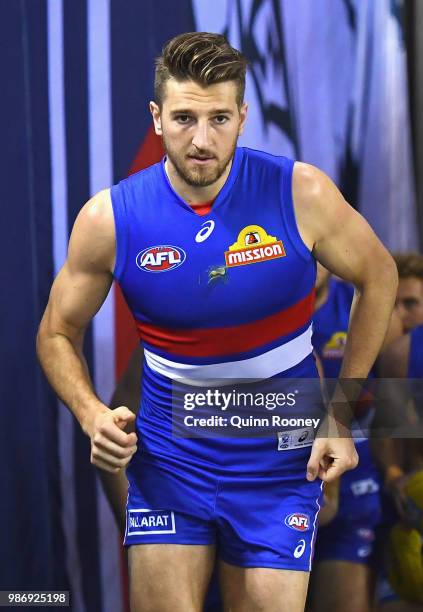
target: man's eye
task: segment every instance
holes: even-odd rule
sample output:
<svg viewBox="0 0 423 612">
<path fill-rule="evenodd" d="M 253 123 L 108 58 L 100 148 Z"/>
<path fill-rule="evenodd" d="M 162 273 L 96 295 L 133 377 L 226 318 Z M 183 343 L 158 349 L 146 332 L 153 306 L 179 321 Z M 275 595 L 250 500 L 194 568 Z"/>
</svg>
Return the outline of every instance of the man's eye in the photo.
<svg viewBox="0 0 423 612">
<path fill-rule="evenodd" d="M 223 115 L 219 115 L 215 117 L 215 119 L 216 123 L 221 124 L 225 124 L 228 119 L 229 118 Z"/>
<path fill-rule="evenodd" d="M 414 308 L 418 305 L 418 301 L 416 299 L 412 298 L 407 298 L 409 299 L 404 299 L 403 303 L 405 308 L 407 309 L 411 309 Z"/>
<path fill-rule="evenodd" d="M 188 123 L 190 119 L 191 118 L 187 115 L 180 115 L 176 117 L 176 119 L 179 123 L 184 124 Z"/>
</svg>

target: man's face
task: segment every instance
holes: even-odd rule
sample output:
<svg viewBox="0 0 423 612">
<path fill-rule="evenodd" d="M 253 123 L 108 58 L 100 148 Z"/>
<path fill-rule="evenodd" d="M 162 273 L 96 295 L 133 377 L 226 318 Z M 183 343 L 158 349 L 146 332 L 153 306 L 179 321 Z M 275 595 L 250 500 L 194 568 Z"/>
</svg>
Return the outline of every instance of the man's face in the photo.
<svg viewBox="0 0 423 612">
<path fill-rule="evenodd" d="M 415 276 L 408 278 L 400 278 L 399 283 L 396 302 L 395 306 L 402 322 L 405 331 L 409 331 L 419 325 L 423 324 L 423 281 Z"/>
<path fill-rule="evenodd" d="M 235 81 L 228 81 L 203 87 L 192 81 L 178 81 L 172 78 L 166 82 L 162 110 L 153 101 L 149 106 L 153 116 L 156 133 L 162 136 L 168 159 L 181 179 L 189 185 L 196 187 L 203 187 L 214 184 L 222 175 L 232 159 L 238 138 L 242 131 L 246 117 L 247 107 L 245 102 L 239 110 L 236 101 L 237 87 Z"/>
</svg>

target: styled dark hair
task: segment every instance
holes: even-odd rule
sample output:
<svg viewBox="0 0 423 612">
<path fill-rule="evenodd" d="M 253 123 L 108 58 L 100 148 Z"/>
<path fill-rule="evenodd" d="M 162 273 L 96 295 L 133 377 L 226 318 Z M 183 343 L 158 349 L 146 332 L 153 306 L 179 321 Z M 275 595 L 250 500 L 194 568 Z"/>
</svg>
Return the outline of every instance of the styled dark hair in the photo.
<svg viewBox="0 0 423 612">
<path fill-rule="evenodd" d="M 416 277 L 423 281 L 423 255 L 413 252 L 408 253 L 394 254 L 393 256 L 397 266 L 399 278 L 405 278 Z"/>
<path fill-rule="evenodd" d="M 179 35 L 167 42 L 162 51 L 162 55 L 156 59 L 154 91 L 156 103 L 161 107 L 164 99 L 164 88 L 166 81 L 172 77 L 179 81 L 192 80 L 200 85 L 205 86 L 231 80 L 235 81 L 237 85 L 237 104 L 240 108 L 244 98 L 247 59 L 237 50 L 232 47 L 224 36 L 220 34 L 201 32 L 192 32 Z"/>
</svg>

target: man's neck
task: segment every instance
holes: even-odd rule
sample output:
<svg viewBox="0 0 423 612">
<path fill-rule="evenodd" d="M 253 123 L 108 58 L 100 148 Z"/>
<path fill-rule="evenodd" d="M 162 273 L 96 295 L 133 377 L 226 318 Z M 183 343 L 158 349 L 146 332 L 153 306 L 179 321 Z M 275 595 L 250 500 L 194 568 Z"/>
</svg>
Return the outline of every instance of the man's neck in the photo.
<svg viewBox="0 0 423 612">
<path fill-rule="evenodd" d="M 165 165 L 165 170 L 173 189 L 183 200 L 189 204 L 194 203 L 210 202 L 215 199 L 225 183 L 230 172 L 233 160 L 231 160 L 224 172 L 217 181 L 210 185 L 203 187 L 197 187 L 187 184 L 180 176 L 168 158 L 166 158 Z"/>
</svg>

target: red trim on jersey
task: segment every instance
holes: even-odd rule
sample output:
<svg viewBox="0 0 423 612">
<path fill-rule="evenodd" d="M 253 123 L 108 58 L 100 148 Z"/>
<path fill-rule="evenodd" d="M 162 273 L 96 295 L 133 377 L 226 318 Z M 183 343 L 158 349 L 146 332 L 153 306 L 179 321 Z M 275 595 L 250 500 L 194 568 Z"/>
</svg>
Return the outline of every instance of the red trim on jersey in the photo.
<svg viewBox="0 0 423 612">
<path fill-rule="evenodd" d="M 140 338 L 161 350 L 178 355 L 196 357 L 205 357 L 222 356 L 251 351 L 280 337 L 294 332 L 307 323 L 310 319 L 314 310 L 314 288 L 307 296 L 292 306 L 279 312 L 260 320 L 238 326 L 203 329 L 172 329 L 137 321 L 136 324 Z"/>
<path fill-rule="evenodd" d="M 115 282 L 115 343 L 116 375 L 118 380 L 125 370 L 134 348 L 139 344 L 139 341 L 132 316 L 118 285 Z M 131 174 L 149 166 L 161 160 L 164 152 L 161 140 L 155 133 L 152 124 L 146 133 L 128 173 Z"/>
<path fill-rule="evenodd" d="M 194 212 L 200 216 L 204 216 L 210 213 L 214 200 L 215 199 L 211 200 L 211 201 L 203 203 L 191 203 L 190 205 Z"/>
</svg>

